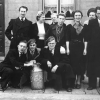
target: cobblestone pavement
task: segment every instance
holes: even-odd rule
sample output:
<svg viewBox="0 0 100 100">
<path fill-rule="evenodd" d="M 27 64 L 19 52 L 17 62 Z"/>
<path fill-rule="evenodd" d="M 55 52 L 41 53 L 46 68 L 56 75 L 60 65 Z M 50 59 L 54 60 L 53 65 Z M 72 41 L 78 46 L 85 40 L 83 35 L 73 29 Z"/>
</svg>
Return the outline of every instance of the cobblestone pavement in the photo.
<svg viewBox="0 0 100 100">
<path fill-rule="evenodd" d="M 100 100 L 100 89 L 99 87 L 96 89 L 89 91 L 91 90 L 87 90 L 88 85 L 87 84 L 88 80 L 87 82 L 87 78 L 82 82 L 81 87 L 81 89 L 73 89 L 73 91 L 72 92 L 68 92 L 63 89 L 59 91 L 60 92 L 53 90 L 55 89 L 49 88 L 44 89 L 46 90 L 33 90 L 29 88 L 31 87 L 24 87 L 23 89 L 19 89 L 9 88 L 5 91 L 4 92 L 0 91 L 0 100 Z"/>
</svg>

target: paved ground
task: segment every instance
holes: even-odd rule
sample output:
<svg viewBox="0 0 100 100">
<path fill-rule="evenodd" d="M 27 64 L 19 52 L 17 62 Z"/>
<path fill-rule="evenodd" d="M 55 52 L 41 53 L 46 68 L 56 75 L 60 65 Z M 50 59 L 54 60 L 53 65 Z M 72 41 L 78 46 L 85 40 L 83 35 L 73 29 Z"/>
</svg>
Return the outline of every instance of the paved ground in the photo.
<svg viewBox="0 0 100 100">
<path fill-rule="evenodd" d="M 67 92 L 64 90 L 62 90 L 58 92 L 51 88 L 46 88 L 45 91 L 41 90 L 33 90 L 29 88 L 31 87 L 24 87 L 23 89 L 19 89 L 9 88 L 4 92 L 0 91 L 0 100 L 100 100 L 100 88 L 98 87 L 97 89 L 91 90 L 92 91 L 87 90 L 88 84 L 87 86 L 87 81 L 88 81 L 86 77 L 85 80 L 82 82 L 81 87 L 82 85 L 81 89 L 73 89 L 73 91 L 71 92 Z"/>
</svg>

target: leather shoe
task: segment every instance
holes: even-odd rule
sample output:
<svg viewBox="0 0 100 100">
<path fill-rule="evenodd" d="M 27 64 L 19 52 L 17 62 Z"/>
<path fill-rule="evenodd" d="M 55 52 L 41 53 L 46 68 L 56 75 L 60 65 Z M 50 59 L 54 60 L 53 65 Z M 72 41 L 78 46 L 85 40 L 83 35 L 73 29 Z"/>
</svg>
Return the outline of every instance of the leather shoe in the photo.
<svg viewBox="0 0 100 100">
<path fill-rule="evenodd" d="M 92 90 L 96 88 L 90 86 L 86 89 L 88 90 Z"/>
<path fill-rule="evenodd" d="M 5 87 L 0 87 L 0 91 L 4 91 L 3 92 L 9 87 L 7 86 Z"/>
<path fill-rule="evenodd" d="M 80 84 L 76 84 L 76 89 L 80 89 L 81 87 L 81 85 Z"/>
<path fill-rule="evenodd" d="M 72 92 L 72 88 L 67 88 L 66 91 L 68 92 Z"/>
</svg>

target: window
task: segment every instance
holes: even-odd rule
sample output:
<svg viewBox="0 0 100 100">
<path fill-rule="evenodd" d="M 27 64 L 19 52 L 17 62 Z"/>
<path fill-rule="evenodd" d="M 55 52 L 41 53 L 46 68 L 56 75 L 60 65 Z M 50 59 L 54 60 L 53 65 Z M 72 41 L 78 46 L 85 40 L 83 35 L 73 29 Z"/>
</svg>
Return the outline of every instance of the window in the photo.
<svg viewBox="0 0 100 100">
<path fill-rule="evenodd" d="M 43 11 L 45 12 L 46 18 L 50 18 L 51 14 L 51 13 L 55 12 L 56 13 L 65 13 L 66 17 L 70 18 L 71 16 L 72 18 L 72 13 L 75 9 L 75 0 L 43 0 Z"/>
</svg>

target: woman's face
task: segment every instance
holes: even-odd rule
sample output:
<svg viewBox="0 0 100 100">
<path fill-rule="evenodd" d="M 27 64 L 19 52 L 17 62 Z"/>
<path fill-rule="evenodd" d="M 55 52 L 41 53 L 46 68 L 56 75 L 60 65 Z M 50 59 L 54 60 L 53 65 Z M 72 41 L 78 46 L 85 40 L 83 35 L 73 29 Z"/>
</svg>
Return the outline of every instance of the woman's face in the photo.
<svg viewBox="0 0 100 100">
<path fill-rule="evenodd" d="M 33 51 L 36 49 L 36 43 L 30 43 L 29 48 L 32 52 Z"/>
<path fill-rule="evenodd" d="M 80 12 L 76 12 L 74 15 L 74 20 L 78 22 L 80 22 L 82 18 L 82 16 Z"/>
<path fill-rule="evenodd" d="M 43 23 L 45 20 L 45 16 L 43 15 L 39 18 L 39 22 Z"/>
<path fill-rule="evenodd" d="M 97 18 L 96 17 L 96 16 L 95 12 L 90 12 L 89 15 L 89 20 Z"/>
</svg>

